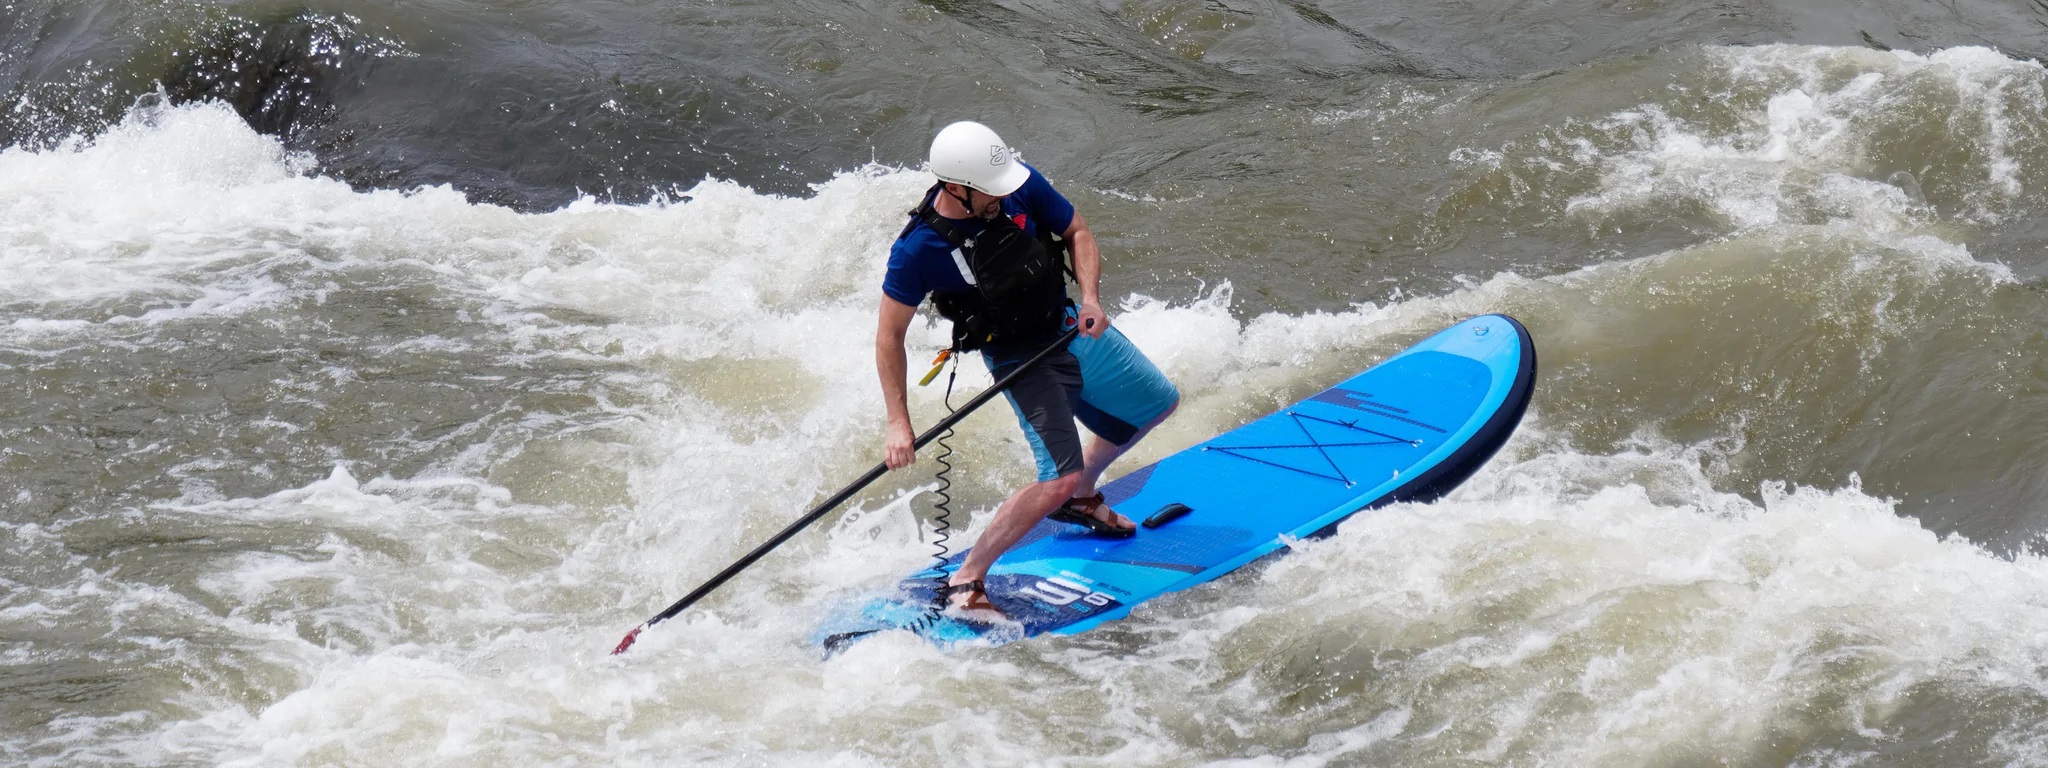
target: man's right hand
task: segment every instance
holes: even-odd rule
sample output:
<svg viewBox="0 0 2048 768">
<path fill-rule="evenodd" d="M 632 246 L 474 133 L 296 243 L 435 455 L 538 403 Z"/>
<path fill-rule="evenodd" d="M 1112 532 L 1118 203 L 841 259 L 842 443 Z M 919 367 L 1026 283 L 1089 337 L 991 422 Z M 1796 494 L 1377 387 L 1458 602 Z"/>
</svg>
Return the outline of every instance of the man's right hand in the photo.
<svg viewBox="0 0 2048 768">
<path fill-rule="evenodd" d="M 885 464 L 891 470 L 899 469 L 915 462 L 914 439 L 910 425 L 906 423 L 894 423 L 888 427 L 885 439 Z"/>
<path fill-rule="evenodd" d="M 907 466 L 915 461 L 914 441 L 907 402 L 907 363 L 903 338 L 917 308 L 901 303 L 885 294 L 881 297 L 875 346 L 877 367 L 884 405 L 887 413 L 885 439 L 885 465 L 892 470 Z"/>
</svg>

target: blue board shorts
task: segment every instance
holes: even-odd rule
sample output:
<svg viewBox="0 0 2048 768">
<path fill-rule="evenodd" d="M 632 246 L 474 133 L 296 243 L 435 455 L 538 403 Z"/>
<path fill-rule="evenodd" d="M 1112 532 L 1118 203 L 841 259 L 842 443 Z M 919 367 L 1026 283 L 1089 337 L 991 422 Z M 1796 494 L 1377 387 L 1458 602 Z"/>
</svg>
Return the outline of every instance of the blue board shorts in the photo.
<svg viewBox="0 0 2048 768">
<path fill-rule="evenodd" d="M 1118 446 L 1127 446 L 1141 430 L 1178 402 L 1177 388 L 1113 325 L 1098 338 L 1076 336 L 1066 350 L 1053 353 L 1036 368 L 1022 376 L 1005 391 L 1035 456 L 1039 482 L 1048 481 L 1081 470 L 1084 464 L 1081 440 L 1074 423 L 1077 418 L 1089 431 Z M 983 350 L 983 358 L 992 375 L 999 379 L 1043 348 L 991 348 Z M 1071 309 L 1068 315 L 1069 328 L 1075 319 Z"/>
</svg>

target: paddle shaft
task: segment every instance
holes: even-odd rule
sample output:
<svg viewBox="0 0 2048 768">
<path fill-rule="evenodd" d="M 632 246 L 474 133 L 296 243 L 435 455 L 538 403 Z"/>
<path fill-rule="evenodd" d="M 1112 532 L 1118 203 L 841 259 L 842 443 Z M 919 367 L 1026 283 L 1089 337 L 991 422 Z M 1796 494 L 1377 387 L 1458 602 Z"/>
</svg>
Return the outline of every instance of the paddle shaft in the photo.
<svg viewBox="0 0 2048 768">
<path fill-rule="evenodd" d="M 674 617 L 863 489 L 889 470 L 885 462 L 875 466 L 854 482 L 837 492 L 780 532 L 671 606 L 634 629 L 612 653 L 619 654 L 630 646 L 640 630 Z M 1036 367 L 1054 352 L 1065 347 L 1080 331 L 1077 327 L 1066 332 L 1062 337 L 976 396 L 914 440 L 913 450 L 922 448 L 999 393 L 1005 390 L 1018 378 Z"/>
</svg>

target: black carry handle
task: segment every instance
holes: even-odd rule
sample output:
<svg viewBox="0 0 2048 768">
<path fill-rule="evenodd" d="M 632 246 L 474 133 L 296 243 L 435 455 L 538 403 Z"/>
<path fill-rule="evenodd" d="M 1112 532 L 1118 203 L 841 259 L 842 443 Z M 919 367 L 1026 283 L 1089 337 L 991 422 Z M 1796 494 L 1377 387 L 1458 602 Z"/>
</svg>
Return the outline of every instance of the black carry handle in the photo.
<svg viewBox="0 0 2048 768">
<path fill-rule="evenodd" d="M 885 462 L 875 466 L 864 475 L 817 506 L 786 528 L 668 608 L 629 632 L 613 651 L 613 655 L 621 654 L 632 646 L 641 630 L 674 617 L 839 505 L 887 472 L 888 468 Z M 1055 351 L 1062 349 L 1081 331 L 1078 327 L 1067 331 L 1062 337 L 969 401 L 954 413 L 938 423 L 914 440 L 913 451 L 924 446 L 1013 383 L 1018 377 L 1034 368 Z"/>
<path fill-rule="evenodd" d="M 1155 529 L 1180 518 L 1194 510 L 1184 504 L 1176 502 L 1168 504 L 1143 521 L 1142 525 L 1148 529 Z"/>
</svg>

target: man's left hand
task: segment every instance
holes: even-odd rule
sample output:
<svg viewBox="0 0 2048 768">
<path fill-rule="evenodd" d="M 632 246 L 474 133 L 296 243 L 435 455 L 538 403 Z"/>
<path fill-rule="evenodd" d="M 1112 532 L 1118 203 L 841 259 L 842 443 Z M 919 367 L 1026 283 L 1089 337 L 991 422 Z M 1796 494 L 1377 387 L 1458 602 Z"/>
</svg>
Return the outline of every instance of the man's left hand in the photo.
<svg viewBox="0 0 2048 768">
<path fill-rule="evenodd" d="M 1084 301 L 1078 306 L 1077 317 L 1081 335 L 1090 338 L 1098 338 L 1109 326 L 1109 320 L 1097 302 L 1091 301 Z"/>
</svg>

